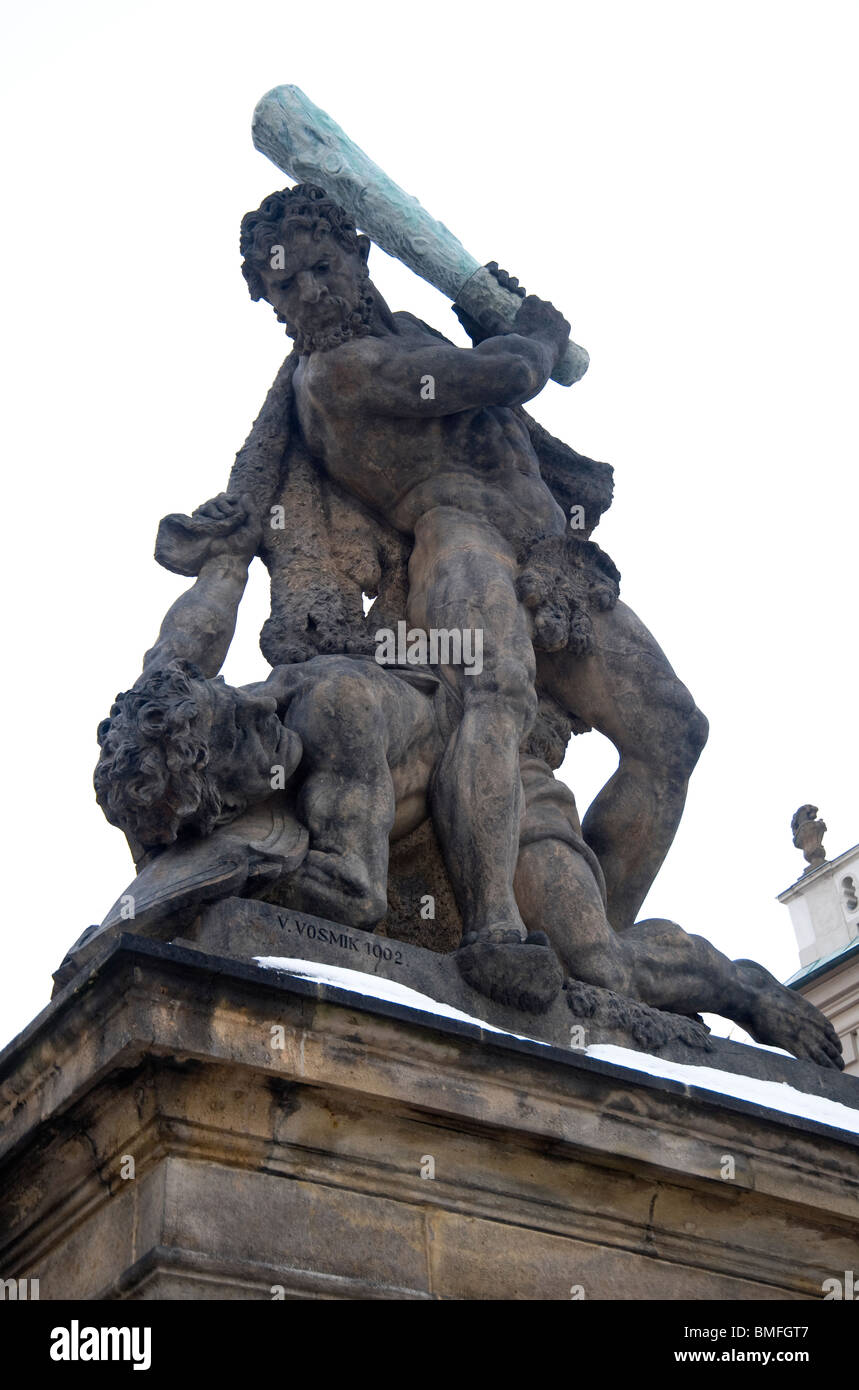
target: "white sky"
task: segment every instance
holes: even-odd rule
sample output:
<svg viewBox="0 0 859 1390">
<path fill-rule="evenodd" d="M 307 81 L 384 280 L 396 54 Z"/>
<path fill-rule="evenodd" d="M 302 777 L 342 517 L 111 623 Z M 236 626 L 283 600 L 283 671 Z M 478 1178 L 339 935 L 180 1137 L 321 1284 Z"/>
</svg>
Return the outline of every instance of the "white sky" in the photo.
<svg viewBox="0 0 859 1390">
<path fill-rule="evenodd" d="M 84 926 L 100 920 L 133 874 L 123 836 L 105 822 L 92 794 L 96 724 L 135 677 L 167 607 L 186 584 L 151 560 L 158 519 L 219 492 L 288 345 L 269 308 L 251 304 L 238 268 L 239 217 L 287 180 L 251 147 L 250 120 L 255 101 L 274 84 L 295 82 L 481 260 L 494 258 L 563 310 L 593 361 L 585 380 L 570 391 L 550 384 L 533 411 L 564 440 L 615 467 L 616 502 L 595 536 L 621 567 L 623 596 L 651 629 L 711 722 L 711 737 L 693 780 L 685 821 L 642 915 L 667 915 L 734 956 L 753 955 L 784 979 L 799 965 L 787 910 L 773 900 L 803 869 L 788 821 L 801 802 L 816 802 L 828 824 L 830 857 L 856 842 L 857 520 L 857 45 L 859 13 L 855 0 L 665 0 L 475 5 L 205 3 L 33 3 L 6 18 L 2 83 L 6 500 L 5 906 L 0 964 L 0 1044 L 48 1001 L 51 972 Z M 444 298 L 375 250 L 370 271 L 393 308 L 409 308 L 464 342 Z M 224 674 L 238 684 L 265 675 L 255 638 L 267 611 L 265 574 L 255 574 Z M 615 765 L 613 750 L 594 734 L 575 741 L 564 769 L 583 809 Z"/>
</svg>

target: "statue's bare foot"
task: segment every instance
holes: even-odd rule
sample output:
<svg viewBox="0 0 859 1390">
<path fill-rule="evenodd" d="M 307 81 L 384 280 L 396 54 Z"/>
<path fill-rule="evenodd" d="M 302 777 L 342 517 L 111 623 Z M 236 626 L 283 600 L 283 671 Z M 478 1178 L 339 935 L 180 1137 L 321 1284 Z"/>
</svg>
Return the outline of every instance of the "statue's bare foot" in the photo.
<svg viewBox="0 0 859 1390">
<path fill-rule="evenodd" d="M 833 1026 L 818 1009 L 797 993 L 785 987 L 763 967 L 752 961 L 742 960 L 735 963 L 743 983 L 749 987 L 752 999 L 749 1013 L 741 1021 L 757 1042 L 783 1048 L 799 1058 L 810 1060 L 827 1068 L 843 1069 L 844 1063 L 839 1038 Z"/>
<path fill-rule="evenodd" d="M 336 854 L 311 849 L 299 869 L 283 881 L 284 897 L 293 908 L 320 915 L 348 926 L 371 927 L 383 917 L 387 908 L 386 897 L 373 882 L 365 862 L 357 854 Z"/>
<path fill-rule="evenodd" d="M 483 932 L 470 935 L 456 954 L 457 964 L 462 976 L 471 987 L 499 1003 L 512 1006 L 523 1011 L 535 1013 L 545 1012 L 559 993 L 564 978 L 559 961 L 543 933 L 535 933 L 523 941 L 519 935 L 501 942 L 486 937 Z"/>
</svg>

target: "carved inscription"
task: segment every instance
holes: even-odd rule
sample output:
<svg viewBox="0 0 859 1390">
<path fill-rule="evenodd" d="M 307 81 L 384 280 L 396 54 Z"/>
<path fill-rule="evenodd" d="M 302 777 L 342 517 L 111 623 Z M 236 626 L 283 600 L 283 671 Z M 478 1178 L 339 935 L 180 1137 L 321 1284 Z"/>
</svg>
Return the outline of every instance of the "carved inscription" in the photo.
<svg viewBox="0 0 859 1390">
<path fill-rule="evenodd" d="M 317 941 L 337 947 L 348 955 L 353 952 L 369 956 L 378 961 L 401 965 L 403 961 L 402 951 L 378 941 L 366 939 L 360 941 L 348 931 L 324 925 L 302 920 L 296 916 L 286 916 L 279 914 L 277 921 L 283 931 L 295 930 L 300 938 L 311 941 Z"/>
</svg>

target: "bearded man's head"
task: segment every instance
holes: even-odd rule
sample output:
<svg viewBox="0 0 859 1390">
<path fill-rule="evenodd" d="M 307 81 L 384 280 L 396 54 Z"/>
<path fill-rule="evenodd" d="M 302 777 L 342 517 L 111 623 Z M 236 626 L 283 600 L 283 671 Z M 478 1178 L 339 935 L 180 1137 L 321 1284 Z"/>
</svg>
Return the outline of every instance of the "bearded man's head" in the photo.
<svg viewBox="0 0 859 1390">
<path fill-rule="evenodd" d="M 330 350 L 353 338 L 368 335 L 375 302 L 367 266 L 369 239 L 359 235 L 351 218 L 318 186 L 304 184 L 269 195 L 258 209 L 245 215 L 241 225 L 240 247 L 243 257 L 242 271 L 253 300 L 267 299 L 301 354 Z"/>
</svg>

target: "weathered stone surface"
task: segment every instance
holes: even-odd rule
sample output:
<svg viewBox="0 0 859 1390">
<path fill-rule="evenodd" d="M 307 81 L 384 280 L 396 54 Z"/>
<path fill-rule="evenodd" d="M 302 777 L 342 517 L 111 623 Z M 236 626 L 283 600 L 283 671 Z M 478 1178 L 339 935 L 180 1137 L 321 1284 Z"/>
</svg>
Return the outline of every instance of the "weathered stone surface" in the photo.
<svg viewBox="0 0 859 1390">
<path fill-rule="evenodd" d="M 695 1019 L 650 1008 L 613 992 L 571 981 L 548 1009 L 530 1012 L 492 1000 L 467 983 L 454 956 L 439 957 L 434 951 L 397 939 L 379 939 L 378 935 L 265 904 L 230 898 L 201 912 L 186 942 L 210 954 L 248 961 L 257 956 L 298 958 L 379 975 L 444 1002 L 503 1031 L 543 1040 L 565 1048 L 607 1043 L 645 1051 L 680 1062 L 704 1065 L 748 1076 L 782 1081 L 800 1090 L 859 1107 L 859 1084 L 827 1068 L 714 1036 Z"/>
<path fill-rule="evenodd" d="M 442 1002 L 498 1030 L 580 1050 L 590 1045 L 607 1043 L 647 1052 L 673 1061 L 703 1065 L 751 1077 L 781 1081 L 805 1092 L 859 1107 L 859 1080 L 808 1062 L 713 1036 L 696 1019 L 649 1007 L 609 990 L 569 980 L 547 1008 L 532 1012 L 490 998 L 470 984 L 460 969 L 456 954 L 439 955 L 436 951 L 313 916 L 245 899 L 227 899 L 202 910 L 175 944 L 251 965 L 257 957 L 297 959 L 380 976 Z M 118 930 L 104 933 L 66 962 L 56 976 L 58 988 L 65 988 L 100 962 L 115 943 L 132 938 Z"/>
<path fill-rule="evenodd" d="M 42 1298 L 269 1298 L 278 1284 L 289 1298 L 568 1298 L 575 1284 L 590 1298 L 820 1298 L 824 1279 L 852 1268 L 859 1231 L 859 1142 L 855 1135 L 618 1068 L 577 1054 L 479 1031 L 192 951 L 129 939 L 71 985 L 0 1057 L 0 1270 L 7 1277 L 39 1277 Z M 732 1182 L 719 1176 L 725 1153 L 736 1157 Z M 123 1156 L 134 1157 L 135 1178 L 121 1177 Z"/>
<path fill-rule="evenodd" d="M 486 998 L 482 991 L 470 986 L 454 955 L 439 958 L 435 952 L 393 938 L 389 939 L 285 909 L 279 911 L 266 904 L 231 898 L 202 912 L 187 939 L 177 941 L 178 945 L 194 945 L 207 953 L 251 962 L 255 957 L 293 958 L 320 962 L 389 979 L 449 1005 L 498 1029 L 542 1039 L 563 1047 L 569 1046 L 573 1026 L 582 1025 L 588 1038 L 578 1044 L 581 1050 L 589 1042 L 642 1043 L 635 1035 L 636 1008 L 649 1018 L 653 1032 L 650 1039 L 656 1049 L 677 1042 L 685 1060 L 706 1053 L 708 1064 L 717 1041 L 690 1020 L 633 1005 L 632 1001 L 586 986 L 579 986 L 578 1007 L 571 1009 L 570 998 L 559 991 L 550 1008 L 530 1011 Z"/>
</svg>

